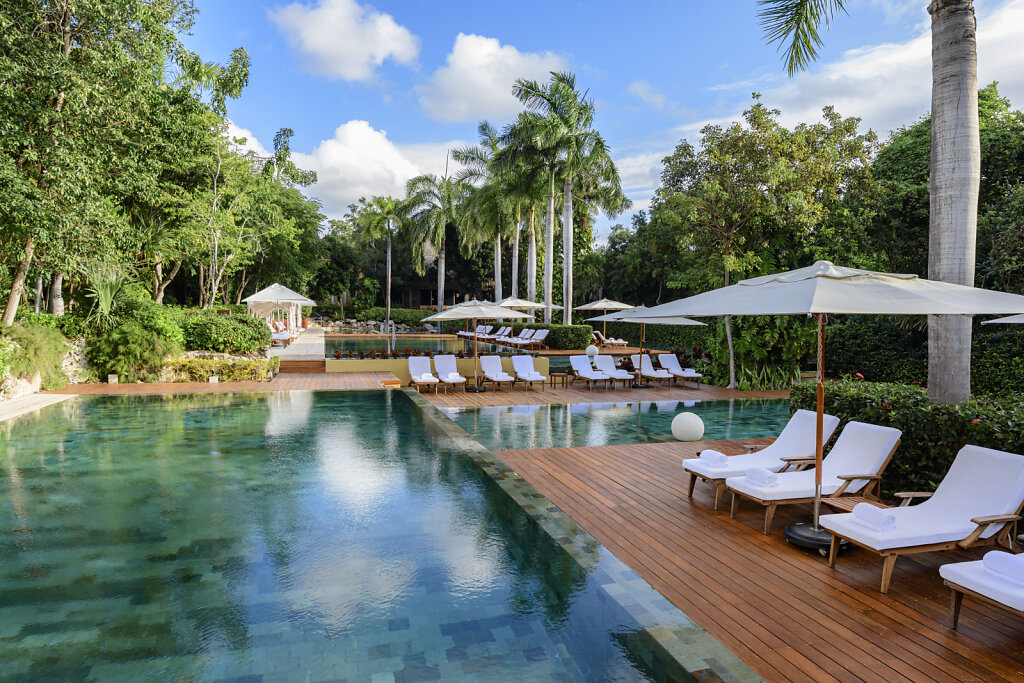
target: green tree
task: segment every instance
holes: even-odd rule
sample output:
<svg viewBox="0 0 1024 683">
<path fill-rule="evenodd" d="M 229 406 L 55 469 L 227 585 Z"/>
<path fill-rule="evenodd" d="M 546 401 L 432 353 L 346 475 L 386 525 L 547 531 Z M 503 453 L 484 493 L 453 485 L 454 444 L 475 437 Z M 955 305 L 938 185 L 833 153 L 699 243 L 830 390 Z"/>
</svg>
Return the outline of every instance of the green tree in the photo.
<svg viewBox="0 0 1024 683">
<path fill-rule="evenodd" d="M 392 244 L 394 236 L 407 220 L 404 203 L 389 196 L 377 196 L 367 203 L 365 199 L 361 199 L 354 216 L 354 221 L 358 228 L 362 239 L 371 243 L 383 240 L 386 246 L 385 305 L 386 313 L 386 330 L 390 328 L 392 261 Z"/>
<path fill-rule="evenodd" d="M 458 225 L 460 214 L 468 189 L 466 184 L 448 176 L 447 171 L 442 178 L 432 174 L 418 176 L 409 180 L 406 188 L 409 211 L 418 227 L 419 240 L 431 245 L 437 253 L 437 307 L 439 312 L 444 310 L 446 272 L 446 235 L 448 230 L 454 228 Z"/>
</svg>

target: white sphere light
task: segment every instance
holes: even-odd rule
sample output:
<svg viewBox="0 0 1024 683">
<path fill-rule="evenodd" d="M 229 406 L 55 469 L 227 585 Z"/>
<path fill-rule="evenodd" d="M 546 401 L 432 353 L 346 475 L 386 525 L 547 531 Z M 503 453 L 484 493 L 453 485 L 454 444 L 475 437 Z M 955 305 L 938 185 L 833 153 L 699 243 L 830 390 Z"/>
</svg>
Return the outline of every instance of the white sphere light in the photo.
<svg viewBox="0 0 1024 683">
<path fill-rule="evenodd" d="M 671 431 L 673 436 L 680 441 L 696 441 L 701 439 L 704 433 L 705 428 L 702 419 L 694 413 L 688 412 L 682 412 L 674 417 L 671 424 Z"/>
<path fill-rule="evenodd" d="M 598 347 L 594 345 L 589 345 L 585 351 L 588 357 L 592 358 L 598 355 L 599 351 Z"/>
</svg>

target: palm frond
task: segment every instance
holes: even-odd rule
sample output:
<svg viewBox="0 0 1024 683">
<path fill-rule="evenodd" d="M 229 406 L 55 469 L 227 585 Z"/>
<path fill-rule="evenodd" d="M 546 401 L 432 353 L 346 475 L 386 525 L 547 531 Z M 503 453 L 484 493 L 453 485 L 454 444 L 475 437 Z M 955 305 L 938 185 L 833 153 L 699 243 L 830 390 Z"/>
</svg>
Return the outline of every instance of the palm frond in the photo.
<svg viewBox="0 0 1024 683">
<path fill-rule="evenodd" d="M 791 75 L 806 68 L 818 55 L 818 48 L 822 47 L 823 41 L 819 33 L 819 28 L 823 23 L 827 29 L 834 16 L 845 11 L 845 0 L 759 0 L 759 9 L 758 13 L 764 32 L 764 38 L 769 44 L 778 43 L 788 72 Z"/>
</svg>

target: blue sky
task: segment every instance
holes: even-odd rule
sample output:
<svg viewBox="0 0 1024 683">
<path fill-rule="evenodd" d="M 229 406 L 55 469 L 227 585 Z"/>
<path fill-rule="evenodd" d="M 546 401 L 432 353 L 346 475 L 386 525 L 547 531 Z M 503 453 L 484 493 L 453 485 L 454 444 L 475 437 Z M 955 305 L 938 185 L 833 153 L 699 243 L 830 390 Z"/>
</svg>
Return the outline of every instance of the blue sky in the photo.
<svg viewBox="0 0 1024 683">
<path fill-rule="evenodd" d="M 609 142 L 635 209 L 645 207 L 658 183 L 661 160 L 683 136 L 695 142 L 704 123 L 735 120 L 757 90 L 768 104 L 782 109 L 786 123 L 816 120 L 822 106 L 833 103 L 843 115 L 856 115 L 881 134 L 915 119 L 927 109 L 930 95 L 929 34 L 925 0 L 856 0 L 827 32 L 819 63 L 793 80 L 786 77 L 774 47 L 763 44 L 754 0 L 615 2 L 461 2 L 306 0 L 291 3 L 232 0 L 196 0 L 200 13 L 186 44 L 207 60 L 226 61 L 233 47 L 244 46 L 252 60 L 250 86 L 229 107 L 229 118 L 255 149 L 268 144 L 282 125 L 294 129 L 293 149 L 300 165 L 317 171 L 321 180 L 309 193 L 321 199 L 328 217 L 337 217 L 360 195 L 400 193 L 406 179 L 421 172 L 442 172 L 448 148 L 475 141 L 477 121 L 485 118 L 500 127 L 519 110 L 509 91 L 515 76 L 543 78 L 550 69 L 570 69 L 597 104 L 597 126 Z M 1024 23 L 1024 0 L 978 0 L 980 82 L 998 81 L 1015 106 L 1024 106 L 1024 76 L 1017 42 Z M 628 215 L 597 221 L 602 240 L 611 224 L 630 220 Z"/>
</svg>

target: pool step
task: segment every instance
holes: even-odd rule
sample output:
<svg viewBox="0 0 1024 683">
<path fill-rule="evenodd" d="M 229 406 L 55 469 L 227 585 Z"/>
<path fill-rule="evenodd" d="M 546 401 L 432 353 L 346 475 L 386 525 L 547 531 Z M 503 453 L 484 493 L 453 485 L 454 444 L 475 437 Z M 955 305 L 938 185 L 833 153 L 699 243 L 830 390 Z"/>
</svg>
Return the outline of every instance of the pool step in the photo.
<svg viewBox="0 0 1024 683">
<path fill-rule="evenodd" d="M 280 363 L 280 373 L 326 373 L 326 360 L 286 360 L 282 359 Z"/>
</svg>

